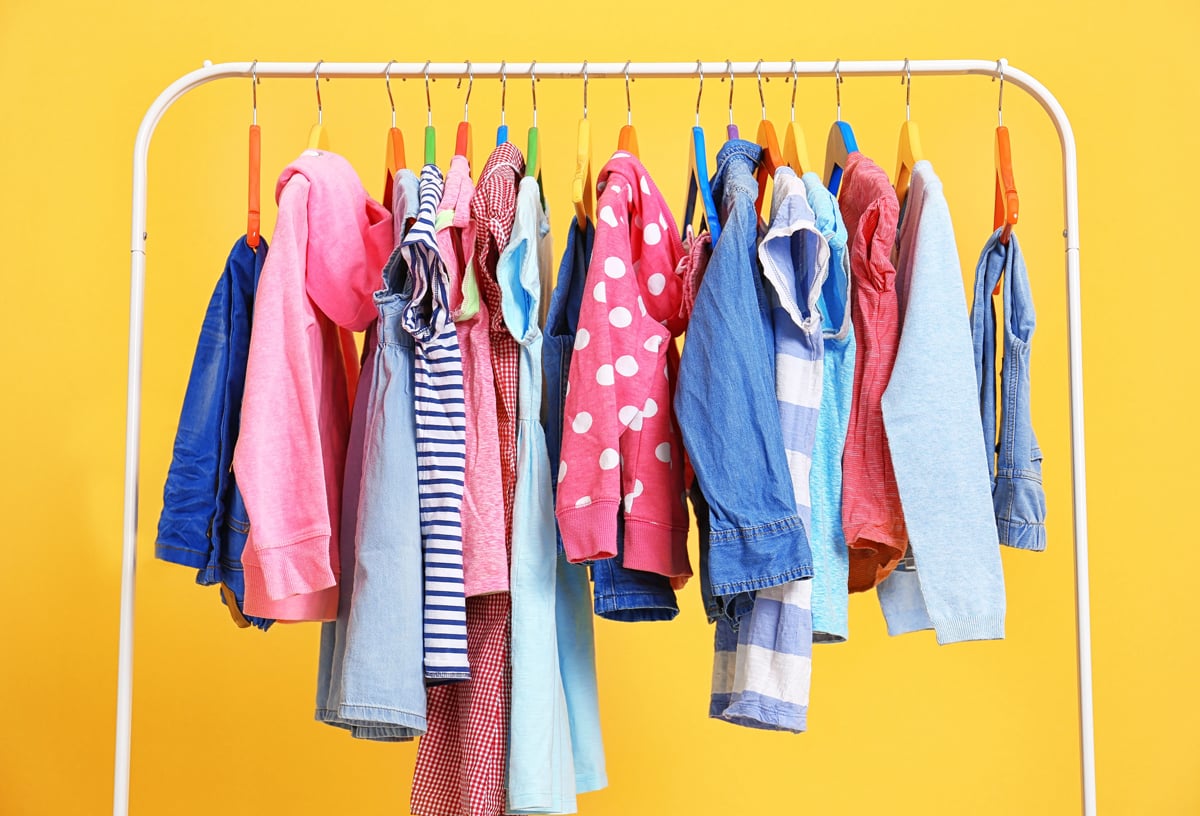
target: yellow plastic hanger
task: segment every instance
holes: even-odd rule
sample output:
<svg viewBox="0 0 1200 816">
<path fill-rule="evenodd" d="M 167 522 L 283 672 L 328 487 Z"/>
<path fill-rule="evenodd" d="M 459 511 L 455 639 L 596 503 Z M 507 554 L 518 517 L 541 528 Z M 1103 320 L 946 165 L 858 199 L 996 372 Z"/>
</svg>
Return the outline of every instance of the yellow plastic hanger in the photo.
<svg viewBox="0 0 1200 816">
<path fill-rule="evenodd" d="M 583 115 L 579 123 L 578 130 L 575 170 L 572 183 L 572 200 L 576 215 L 577 224 L 582 228 L 585 223 L 592 219 L 594 210 L 594 195 L 591 159 L 590 126 L 588 119 L 587 94 L 588 79 L 586 59 L 582 67 L 584 96 L 583 103 Z"/>
<path fill-rule="evenodd" d="M 390 74 L 391 66 L 395 61 L 391 60 L 385 70 L 385 79 L 391 110 L 391 126 L 388 132 L 385 150 L 385 178 L 383 202 L 384 207 L 390 211 L 392 207 L 393 188 L 395 174 L 406 165 L 403 135 L 396 125 L 396 112 L 393 97 L 390 86 Z"/>
<path fill-rule="evenodd" d="M 798 75 L 796 68 L 796 60 L 791 60 L 793 73 L 792 79 L 791 110 L 789 123 L 786 130 L 783 151 L 783 158 L 786 164 L 798 175 L 802 175 L 812 167 L 809 157 L 806 139 L 802 128 L 795 123 L 795 100 Z"/>
<path fill-rule="evenodd" d="M 627 61 L 624 68 L 626 98 L 627 102 L 627 124 L 620 129 L 618 144 L 618 150 L 627 152 L 636 157 L 640 156 L 636 131 L 632 123 L 630 88 L 629 66 L 631 62 Z"/>
<path fill-rule="evenodd" d="M 901 82 L 906 84 L 906 118 L 900 130 L 898 152 L 898 166 L 895 179 L 895 191 L 902 209 L 910 186 L 912 170 L 916 163 L 924 158 L 920 142 L 918 126 L 910 118 L 911 76 L 909 68 L 909 60 L 905 58 L 905 75 Z"/>
<path fill-rule="evenodd" d="M 323 111 L 320 90 L 320 80 L 319 69 L 324 60 L 319 60 L 315 67 L 314 72 L 316 87 L 318 118 L 317 122 L 310 131 L 307 148 L 311 150 L 329 150 L 329 134 L 323 123 Z"/>
</svg>

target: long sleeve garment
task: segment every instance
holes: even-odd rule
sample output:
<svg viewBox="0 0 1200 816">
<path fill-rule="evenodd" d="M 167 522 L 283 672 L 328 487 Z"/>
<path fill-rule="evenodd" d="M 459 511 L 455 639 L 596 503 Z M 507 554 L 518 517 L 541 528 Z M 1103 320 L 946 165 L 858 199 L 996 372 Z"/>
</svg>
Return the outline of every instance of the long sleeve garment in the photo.
<svg viewBox="0 0 1200 816">
<path fill-rule="evenodd" d="M 851 314 L 857 342 L 853 398 L 843 457 L 843 529 L 849 549 L 849 591 L 868 590 L 886 578 L 905 554 L 907 543 L 902 507 L 879 402 L 890 380 L 900 336 L 894 265 L 891 258 L 899 216 L 898 200 L 885 172 L 862 153 L 851 153 L 841 183 L 839 202 L 850 240 L 850 264 L 852 279 Z"/>
<path fill-rule="evenodd" d="M 1030 399 L 1030 353 L 1036 318 L 1029 279 L 1016 235 L 1011 235 L 1007 244 L 1001 242 L 999 230 L 990 237 L 981 254 L 977 267 L 971 316 L 977 381 L 985 447 L 992 479 L 993 501 L 1000 543 L 1020 550 L 1043 551 L 1046 546 L 1046 507 L 1042 476 L 1042 453 L 1032 426 Z M 996 373 L 997 320 L 991 294 L 998 283 L 1003 285 L 1003 359 L 1000 392 L 997 400 Z M 1000 411 L 1000 429 L 997 435 L 997 407 Z"/>
<path fill-rule="evenodd" d="M 445 184 L 440 169 L 431 163 L 422 168 L 418 216 L 398 250 L 406 263 L 411 290 L 402 318 L 404 328 L 413 338 L 415 350 L 414 401 L 424 586 L 424 660 L 426 680 L 431 683 L 460 681 L 470 677 L 467 650 L 461 515 L 466 453 L 466 416 L 461 352 L 450 311 L 450 280 L 435 239 L 435 220 Z"/>
<path fill-rule="evenodd" d="M 675 406 L 687 453 L 697 476 L 692 495 L 704 497 L 697 507 L 697 516 L 707 511 L 700 538 L 702 592 L 717 600 L 812 576 L 812 561 L 806 534 L 797 506 L 780 423 L 775 384 L 775 349 L 770 305 L 762 284 L 757 255 L 757 183 L 752 174 L 762 151 L 755 143 L 732 139 L 719 150 L 713 187 L 725 220 L 695 297 L 675 395 Z M 733 600 L 715 601 L 734 620 L 749 610 L 749 603 Z"/>
<path fill-rule="evenodd" d="M 196 582 L 203 585 L 222 584 L 222 596 L 238 626 L 253 625 L 265 630 L 273 621 L 242 614 L 245 591 L 242 560 L 249 524 L 243 500 L 230 466 L 238 436 L 255 292 L 268 249 L 265 239 L 255 251 L 242 237 L 233 246 L 206 310 L 181 411 L 171 462 L 163 492 L 163 504 L 154 551 L 159 559 L 198 569 Z"/>
<path fill-rule="evenodd" d="M 820 313 L 816 308 L 829 263 L 829 247 L 815 223 L 805 184 L 786 166 L 775 173 L 770 226 L 758 249 L 773 315 L 775 381 L 777 405 L 798 513 L 807 529 L 811 527 L 809 476 L 822 388 L 823 344 Z M 810 687 L 812 647 L 811 579 L 804 579 L 758 590 L 749 616 L 743 619 L 735 635 L 728 620 L 717 620 L 710 715 L 748 727 L 797 732 L 805 731 Z"/>
<path fill-rule="evenodd" d="M 569 376 L 557 499 L 557 516 L 567 557 L 572 562 L 613 558 L 616 554 L 618 507 L 625 509 L 623 567 L 674 577 L 691 576 L 686 547 L 688 519 L 683 499 L 682 447 L 670 406 L 670 390 L 682 284 L 675 271 L 683 250 L 670 210 L 642 164 L 629 153 L 616 152 L 598 175 L 598 222 Z"/>
<path fill-rule="evenodd" d="M 540 309 L 543 259 L 549 260 L 542 238 L 550 233 L 537 180 L 528 176 L 521 179 L 512 238 L 498 260 L 497 277 L 503 296 L 503 314 L 507 327 L 521 346 L 517 441 L 516 501 L 514 506 L 510 589 L 512 630 L 511 639 L 512 676 L 507 769 L 507 811 L 511 813 L 575 813 L 575 783 L 569 719 L 559 664 L 556 617 L 557 546 L 551 492 L 550 464 L 540 417 L 542 391 Z"/>
<path fill-rule="evenodd" d="M 950 215 L 940 181 L 927 160 L 914 165 L 899 244 L 896 285 L 903 329 L 891 379 L 882 398 L 882 411 L 916 570 L 898 569 L 878 587 L 891 635 L 933 626 L 939 643 L 1002 638 L 1004 633 L 1005 591 L 978 405 L 973 352 L 961 274 Z"/>
<path fill-rule="evenodd" d="M 465 590 L 466 597 L 508 590 L 508 574 L 503 516 L 504 512 L 495 388 L 491 362 L 488 307 L 480 301 L 474 258 L 477 229 L 469 211 L 475 188 L 467 158 L 454 155 L 447 174 L 445 189 L 436 222 L 436 241 L 450 280 L 450 302 L 461 354 L 466 418 L 466 477 L 461 508 Z"/>
<path fill-rule="evenodd" d="M 315 720 L 350 730 L 354 737 L 382 741 L 410 740 L 415 730 L 395 724 L 394 702 L 386 698 L 384 690 L 396 681 L 395 659 L 387 646 L 372 638 L 388 627 L 380 627 L 371 619 L 375 613 L 395 614 L 397 604 L 388 602 L 386 610 L 371 609 L 370 597 L 390 593 L 388 587 L 379 592 L 376 586 L 380 571 L 369 550 L 363 576 L 368 586 L 358 590 L 359 602 L 352 628 L 350 622 L 358 569 L 357 526 L 362 500 L 369 403 L 372 403 L 379 349 L 379 321 L 368 327 L 363 344 L 362 366 L 353 407 L 345 470 L 339 547 L 341 572 L 337 620 L 322 624 L 318 664 Z M 416 217 L 419 182 L 412 170 L 402 169 L 396 172 L 392 187 L 393 244 L 399 244 L 409 223 Z M 406 530 L 412 530 L 411 516 L 403 523 Z M 368 499 L 371 495 L 373 486 L 367 486 Z M 379 473 L 373 473 L 373 480 L 378 481 Z"/>
<path fill-rule="evenodd" d="M 823 319 L 823 378 L 810 477 L 812 522 L 808 529 L 814 564 L 811 598 L 814 642 L 841 642 L 848 638 L 848 585 L 849 557 L 842 525 L 842 463 L 852 401 L 856 348 L 849 301 L 851 289 L 847 231 L 836 200 L 816 173 L 810 171 L 802 176 L 817 225 L 830 247 L 829 272 L 821 289 L 818 307 Z"/>
<path fill-rule="evenodd" d="M 472 674 L 471 680 L 429 689 L 427 734 L 420 742 L 410 805 L 411 811 L 420 816 L 494 816 L 505 809 L 505 767 L 509 701 L 510 596 L 506 591 L 467 598 L 467 645 Z M 517 185 L 524 172 L 524 159 L 517 148 L 508 141 L 495 149 L 481 171 L 470 208 L 476 227 L 474 266 L 482 297 L 481 311 L 486 310 L 497 412 L 506 548 L 511 548 L 512 516 L 516 482 L 516 423 L 518 396 L 519 345 L 509 332 L 502 315 L 502 295 L 494 273 L 499 256 L 510 239 L 515 217 Z"/>
<path fill-rule="evenodd" d="M 337 613 L 338 539 L 343 474 L 350 421 L 350 403 L 359 371 L 353 332 L 365 329 L 375 316 L 372 294 L 393 240 L 391 214 L 368 196 L 350 164 L 337 154 L 307 150 L 281 174 L 276 187 L 278 218 L 256 298 L 240 433 L 232 464 L 253 523 L 244 559 L 248 613 L 280 620 L 333 620 Z"/>
</svg>

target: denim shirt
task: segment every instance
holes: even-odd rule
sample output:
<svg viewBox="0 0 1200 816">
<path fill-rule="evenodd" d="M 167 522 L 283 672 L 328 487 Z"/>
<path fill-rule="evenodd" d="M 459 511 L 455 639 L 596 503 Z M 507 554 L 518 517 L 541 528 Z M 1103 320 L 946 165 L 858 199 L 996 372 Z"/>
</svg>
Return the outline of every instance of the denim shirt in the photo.
<svg viewBox="0 0 1200 816">
<path fill-rule="evenodd" d="M 163 492 L 163 508 L 159 520 L 156 544 L 156 558 L 198 569 L 197 583 L 204 585 L 224 583 L 223 601 L 234 600 L 237 608 L 230 611 L 240 626 L 248 622 L 265 630 L 272 622 L 261 618 L 243 618 L 244 583 L 241 558 L 250 524 L 230 465 L 239 430 L 240 410 L 244 390 L 254 296 L 268 248 L 263 238 L 256 253 L 242 237 L 234 244 L 211 298 L 204 318 L 182 407 L 171 463 Z"/>
<path fill-rule="evenodd" d="M 989 471 L 993 479 L 993 500 L 1000 543 L 1020 550 L 1043 551 L 1046 546 L 1046 508 L 1042 476 L 1042 454 L 1032 426 L 1030 400 L 1030 351 L 1036 320 L 1028 276 L 1016 236 L 1011 234 L 1007 245 L 1001 243 L 999 230 L 987 241 L 978 263 L 971 316 L 977 380 Z M 1000 434 L 997 442 L 996 345 L 996 316 L 991 294 L 998 282 L 1003 284 L 1004 335 L 1000 395 Z"/>
<path fill-rule="evenodd" d="M 674 403 L 686 448 L 697 477 L 697 516 L 707 511 L 707 519 L 700 520 L 701 586 L 710 618 L 719 613 L 736 620 L 752 605 L 724 598 L 812 576 L 812 561 L 806 532 L 799 516 L 785 451 L 775 393 L 774 339 L 770 306 L 763 287 L 757 257 L 758 217 L 755 207 L 758 186 L 753 174 L 762 149 L 746 140 L 730 140 L 719 152 L 712 186 L 722 214 L 722 230 L 694 303 Z"/>
</svg>

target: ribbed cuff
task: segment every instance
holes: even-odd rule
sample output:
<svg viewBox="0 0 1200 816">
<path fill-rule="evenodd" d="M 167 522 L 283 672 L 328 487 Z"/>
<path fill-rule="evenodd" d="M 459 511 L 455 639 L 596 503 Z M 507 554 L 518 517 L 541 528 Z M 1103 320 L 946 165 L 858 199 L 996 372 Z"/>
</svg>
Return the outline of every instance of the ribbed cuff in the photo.
<svg viewBox="0 0 1200 816">
<path fill-rule="evenodd" d="M 282 600 L 295 595 L 309 594 L 335 586 L 337 582 L 330 563 L 330 550 L 331 536 L 324 534 L 302 539 L 283 546 L 256 549 L 255 553 L 261 570 L 268 597 L 272 600 Z"/>
<path fill-rule="evenodd" d="M 933 620 L 938 645 L 945 645 L 958 642 L 980 640 L 996 640 L 1003 639 L 1005 633 L 1004 614 L 972 617 L 964 617 L 947 620 Z"/>
<path fill-rule="evenodd" d="M 625 519 L 625 533 L 622 564 L 625 568 L 654 573 L 669 577 L 690 577 L 692 573 L 687 552 L 687 530 L 647 520 L 630 518 Z"/>
<path fill-rule="evenodd" d="M 611 558 L 616 556 L 617 515 L 619 501 L 615 500 L 604 500 L 581 507 L 569 508 L 558 512 L 557 518 L 567 560 L 572 563 Z"/>
</svg>

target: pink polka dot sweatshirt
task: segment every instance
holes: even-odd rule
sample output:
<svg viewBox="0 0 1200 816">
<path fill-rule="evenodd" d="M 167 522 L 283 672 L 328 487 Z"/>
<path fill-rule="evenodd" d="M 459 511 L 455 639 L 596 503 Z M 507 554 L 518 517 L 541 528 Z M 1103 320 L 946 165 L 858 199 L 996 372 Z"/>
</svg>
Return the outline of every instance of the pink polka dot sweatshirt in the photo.
<svg viewBox="0 0 1200 816">
<path fill-rule="evenodd" d="M 628 153 L 618 151 L 599 173 L 596 232 L 568 380 L 556 511 L 567 559 L 573 562 L 611 558 L 617 554 L 618 508 L 624 507 L 623 567 L 674 577 L 691 576 L 686 546 L 688 516 L 684 500 L 684 457 L 681 437 L 672 412 L 671 382 L 679 367 L 674 337 L 685 328 L 680 317 L 683 287 L 677 266 L 684 252 L 671 211 L 640 162 Z"/>
</svg>

